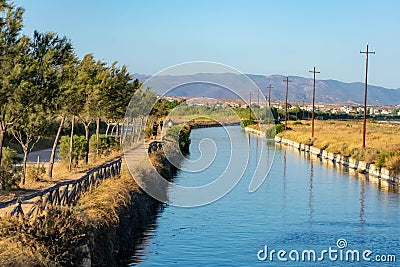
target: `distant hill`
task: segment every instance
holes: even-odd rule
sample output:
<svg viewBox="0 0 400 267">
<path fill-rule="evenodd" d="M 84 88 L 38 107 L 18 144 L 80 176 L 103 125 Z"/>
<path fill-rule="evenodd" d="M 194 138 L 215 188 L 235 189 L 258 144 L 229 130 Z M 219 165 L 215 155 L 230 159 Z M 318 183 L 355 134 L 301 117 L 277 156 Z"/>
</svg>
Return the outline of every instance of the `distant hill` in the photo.
<svg viewBox="0 0 400 267">
<path fill-rule="evenodd" d="M 200 74 L 173 76 L 159 76 L 153 79 L 151 86 L 153 91 L 162 92 L 162 88 L 176 88 L 167 94 L 171 96 L 189 96 L 219 98 L 234 98 L 239 97 L 226 89 L 216 85 L 196 82 L 192 81 L 212 81 L 217 84 L 222 81 L 230 87 L 237 88 L 238 93 L 242 95 L 248 95 L 249 89 L 246 82 L 241 85 L 237 74 L 229 73 L 212 74 L 208 73 L 198 73 Z M 350 83 L 346 83 L 335 80 L 317 80 L 316 91 L 316 101 L 326 103 L 353 103 L 362 104 L 364 97 L 364 84 L 360 82 Z M 287 76 L 277 75 L 266 76 L 260 75 L 246 74 L 265 94 L 268 91 L 267 86 L 270 84 L 275 87 L 271 90 L 271 100 L 285 100 L 286 83 L 284 81 Z M 310 102 L 312 97 L 313 79 L 294 76 L 289 76 L 290 81 L 289 86 L 289 101 L 300 101 Z M 368 104 L 387 105 L 396 105 L 400 104 L 400 89 L 389 89 L 383 87 L 368 85 Z M 151 76 L 136 74 L 132 78 L 137 78 L 143 82 Z M 185 84 L 181 86 L 178 85 Z"/>
</svg>

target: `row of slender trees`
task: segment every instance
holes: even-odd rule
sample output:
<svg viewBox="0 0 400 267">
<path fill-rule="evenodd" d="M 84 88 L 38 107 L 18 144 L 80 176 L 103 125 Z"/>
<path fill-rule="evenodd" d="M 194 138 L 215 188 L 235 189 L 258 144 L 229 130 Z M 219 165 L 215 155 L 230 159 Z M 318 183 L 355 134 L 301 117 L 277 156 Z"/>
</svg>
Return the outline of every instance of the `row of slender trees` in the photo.
<svg viewBox="0 0 400 267">
<path fill-rule="evenodd" d="M 6 134 L 12 135 L 20 145 L 24 153 L 23 164 L 23 184 L 25 175 L 27 156 L 39 139 L 44 136 L 49 135 L 55 136 L 48 173 L 51 178 L 56 148 L 63 128 L 68 119 L 72 124 L 72 137 L 75 120 L 79 120 L 84 125 L 86 139 L 89 140 L 89 126 L 93 123 L 97 124 L 96 133 L 98 137 L 100 120 L 105 121 L 108 125 L 122 122 L 129 102 L 136 91 L 140 88 L 141 84 L 138 80 L 132 80 L 132 76 L 127 70 L 126 66 L 119 67 L 116 61 L 110 65 L 94 58 L 91 53 L 80 59 L 76 55 L 71 41 L 52 32 L 46 33 L 34 32 L 32 37 L 22 34 L 24 8 L 14 6 L 9 0 L 0 0 L 0 163 L 2 156 L 2 150 Z M 50 125 L 56 121 L 59 127 L 56 133 L 50 133 Z M 4 183 L 3 174 L 0 183 Z"/>
</svg>

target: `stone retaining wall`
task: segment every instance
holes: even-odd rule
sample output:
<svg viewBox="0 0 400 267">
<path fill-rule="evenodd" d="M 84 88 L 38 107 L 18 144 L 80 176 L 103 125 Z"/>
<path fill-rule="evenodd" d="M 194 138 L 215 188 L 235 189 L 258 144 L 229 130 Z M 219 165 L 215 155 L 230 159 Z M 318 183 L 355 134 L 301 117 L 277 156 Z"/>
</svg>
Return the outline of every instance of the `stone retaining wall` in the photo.
<svg viewBox="0 0 400 267">
<path fill-rule="evenodd" d="M 260 136 L 265 137 L 265 133 L 264 133 L 259 130 L 254 129 L 247 127 L 244 128 L 246 132 L 249 132 L 256 135 Z"/>
<path fill-rule="evenodd" d="M 366 173 L 375 176 L 392 184 L 400 185 L 400 177 L 397 175 L 391 175 L 389 170 L 385 168 L 378 169 L 374 164 L 366 163 L 366 162 L 353 159 L 347 156 L 343 156 L 338 154 L 330 153 L 322 149 L 312 146 L 295 142 L 291 140 L 285 139 L 281 137 L 275 137 L 275 142 L 278 143 L 293 147 L 301 151 L 308 152 L 317 156 L 324 160 L 332 161 L 333 163 L 340 164 L 345 167 L 356 170 L 361 173 Z"/>
</svg>

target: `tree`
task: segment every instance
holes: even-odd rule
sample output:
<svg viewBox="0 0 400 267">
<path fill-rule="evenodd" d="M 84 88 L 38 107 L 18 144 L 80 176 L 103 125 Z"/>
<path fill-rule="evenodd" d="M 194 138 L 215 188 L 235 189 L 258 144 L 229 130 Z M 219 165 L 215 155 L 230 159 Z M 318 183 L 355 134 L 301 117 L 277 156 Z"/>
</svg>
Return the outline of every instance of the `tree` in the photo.
<svg viewBox="0 0 400 267">
<path fill-rule="evenodd" d="M 139 139 L 141 137 L 146 118 L 150 115 L 153 105 L 157 102 L 157 97 L 156 93 L 150 91 L 150 88 L 146 88 L 144 91 L 139 89 L 130 99 L 133 99 L 130 102 L 126 112 L 126 117 L 134 121 L 136 126 L 139 119 L 140 120 L 138 136 Z"/>
<path fill-rule="evenodd" d="M 41 110 L 50 116 L 54 119 L 59 119 L 59 126 L 54 141 L 50 158 L 48 174 L 51 178 L 54 164 L 55 153 L 62 129 L 66 118 L 76 107 L 79 101 L 75 94 L 75 89 L 73 85 L 76 77 L 76 69 L 77 59 L 74 53 L 71 42 L 65 37 L 60 37 L 54 33 L 40 33 L 36 30 L 30 45 L 31 54 L 33 59 L 32 66 L 35 72 L 31 74 L 32 81 L 32 85 L 35 86 L 41 106 Z"/>
<path fill-rule="evenodd" d="M 131 99 L 134 95 L 136 91 L 140 88 L 141 84 L 138 80 L 130 81 L 132 80 L 131 75 L 127 70 L 127 66 L 118 67 L 115 61 L 109 69 L 110 73 L 107 85 L 102 92 L 101 97 L 102 108 L 105 110 L 103 115 L 109 127 L 111 122 L 115 123 L 116 130 L 116 135 L 119 136 L 119 125 L 123 120 L 129 104 Z"/>
<path fill-rule="evenodd" d="M 34 106 L 34 107 L 24 111 L 21 118 L 10 127 L 10 131 L 14 137 L 21 146 L 24 154 L 23 159 L 23 166 L 22 179 L 21 184 L 24 185 L 25 184 L 26 170 L 27 157 L 28 155 L 42 136 L 46 134 L 49 124 L 47 116 L 43 111 L 40 111 L 40 107 L 38 105 Z M 15 109 L 22 108 L 24 107 L 15 107 Z"/>
<path fill-rule="evenodd" d="M 85 138 L 88 144 L 90 138 L 89 133 L 89 127 L 92 122 L 100 116 L 99 114 L 101 111 L 100 101 L 101 93 L 101 85 L 103 81 L 104 75 L 105 63 L 95 61 L 92 54 L 89 54 L 84 56 L 78 67 L 78 71 L 76 83 L 79 96 L 84 102 L 82 106 L 78 108 L 78 116 L 80 120 L 84 126 L 85 130 Z M 89 148 L 87 147 L 85 159 L 85 163 L 88 164 L 88 158 Z"/>
<path fill-rule="evenodd" d="M 24 72 L 26 65 L 25 63 L 29 40 L 26 36 L 21 36 L 20 32 L 22 28 L 23 15 L 24 11 L 21 7 L 16 7 L 11 3 L 6 0 L 0 0 L 0 163 L 2 156 L 2 149 L 7 128 L 15 122 L 20 117 L 15 112 L 11 112 L 15 104 L 21 99 L 26 99 L 20 97 L 20 93 L 26 88 L 23 81 Z M 0 179 L 0 182 L 3 186 L 3 179 Z M 26 103 L 29 107 L 29 103 Z"/>
</svg>

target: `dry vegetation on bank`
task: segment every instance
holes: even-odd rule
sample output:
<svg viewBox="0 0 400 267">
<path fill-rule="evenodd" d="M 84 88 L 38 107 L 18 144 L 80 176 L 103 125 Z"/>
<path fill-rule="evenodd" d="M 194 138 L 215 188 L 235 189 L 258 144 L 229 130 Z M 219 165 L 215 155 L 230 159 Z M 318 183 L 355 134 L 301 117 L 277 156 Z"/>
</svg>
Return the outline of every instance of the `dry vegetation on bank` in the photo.
<svg viewBox="0 0 400 267">
<path fill-rule="evenodd" d="M 102 182 L 98 187 L 84 194 L 73 207 L 48 207 L 48 210 L 33 221 L 14 217 L 0 218 L 0 260 L 1 266 L 74 266 L 81 263 L 82 259 L 86 257 L 82 251 L 82 246 L 87 244 L 92 230 L 104 227 L 116 227 L 119 223 L 121 212 L 133 203 L 132 195 L 143 193 L 131 175 L 124 162 L 120 178 L 111 178 Z M 149 174 L 145 169 L 135 175 L 139 176 Z M 136 177 L 144 180 L 148 177 Z M 156 161 L 160 156 L 156 154 Z"/>
<path fill-rule="evenodd" d="M 400 125 L 396 124 L 372 122 L 367 123 L 366 149 L 362 149 L 362 133 L 363 121 L 348 121 L 326 120 L 328 121 L 315 120 L 315 138 L 311 138 L 311 121 L 291 122 L 287 124 L 293 129 L 279 134 L 278 136 L 301 143 L 315 146 L 322 149 L 326 149 L 327 152 L 336 153 L 375 164 L 379 167 L 386 167 L 394 173 L 400 173 Z"/>
</svg>

